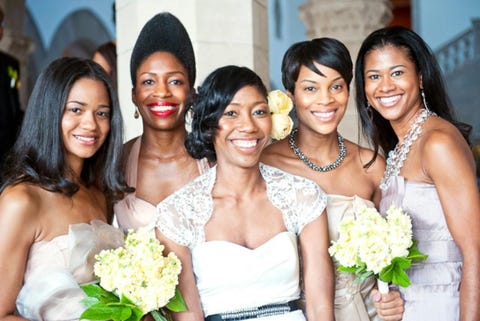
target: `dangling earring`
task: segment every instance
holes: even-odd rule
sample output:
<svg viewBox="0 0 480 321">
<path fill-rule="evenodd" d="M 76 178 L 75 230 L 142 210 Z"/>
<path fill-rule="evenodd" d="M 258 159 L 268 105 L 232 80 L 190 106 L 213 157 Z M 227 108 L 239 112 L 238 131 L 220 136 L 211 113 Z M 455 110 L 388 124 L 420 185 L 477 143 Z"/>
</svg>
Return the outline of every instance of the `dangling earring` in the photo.
<svg viewBox="0 0 480 321">
<path fill-rule="evenodd" d="M 423 88 L 421 88 L 420 93 L 422 98 L 423 104 L 426 110 L 429 111 L 429 110 L 426 99 L 425 94 Z"/>
<path fill-rule="evenodd" d="M 367 100 L 367 104 L 366 106 L 368 118 L 371 120 L 369 121 L 373 121 L 373 109 L 369 102 Z"/>
<path fill-rule="evenodd" d="M 137 119 L 139 118 L 139 111 L 137 106 L 135 106 L 134 118 Z"/>
</svg>

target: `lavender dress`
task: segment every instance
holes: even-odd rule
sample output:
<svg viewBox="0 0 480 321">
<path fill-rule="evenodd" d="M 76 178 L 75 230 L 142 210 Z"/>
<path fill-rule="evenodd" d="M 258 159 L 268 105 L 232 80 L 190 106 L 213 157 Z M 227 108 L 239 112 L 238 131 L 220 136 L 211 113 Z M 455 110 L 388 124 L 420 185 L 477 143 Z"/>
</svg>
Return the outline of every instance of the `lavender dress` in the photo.
<svg viewBox="0 0 480 321">
<path fill-rule="evenodd" d="M 383 192 L 380 210 L 384 214 L 393 202 L 402 207 L 410 216 L 412 220 L 414 238 L 418 241 L 418 249 L 429 256 L 427 260 L 407 270 L 411 283 L 411 287 L 399 289 L 405 301 L 405 309 L 403 321 L 424 320 L 447 321 L 459 321 L 459 291 L 462 269 L 462 256 L 451 235 L 448 228 L 438 194 L 434 185 L 420 182 L 409 182 L 400 176 L 392 177 L 388 188 Z"/>
</svg>

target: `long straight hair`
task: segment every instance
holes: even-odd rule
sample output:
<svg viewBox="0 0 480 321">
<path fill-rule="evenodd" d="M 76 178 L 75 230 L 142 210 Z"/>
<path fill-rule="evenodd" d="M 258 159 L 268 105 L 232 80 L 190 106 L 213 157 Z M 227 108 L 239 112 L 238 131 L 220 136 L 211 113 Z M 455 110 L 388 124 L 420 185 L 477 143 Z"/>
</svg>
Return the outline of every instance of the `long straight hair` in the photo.
<svg viewBox="0 0 480 321">
<path fill-rule="evenodd" d="M 428 108 L 442 118 L 456 126 L 468 143 L 471 126 L 457 121 L 454 116 L 450 100 L 446 91 L 441 71 L 433 52 L 420 36 L 411 30 L 403 27 L 395 26 L 383 28 L 373 32 L 363 41 L 356 60 L 355 69 L 356 103 L 361 122 L 361 130 L 373 147 L 375 152 L 373 161 L 381 148 L 382 152 L 387 155 L 389 151 L 393 150 L 398 142 L 398 138 L 392 128 L 389 121 L 385 119 L 375 110 L 371 108 L 371 112 L 367 110 L 367 101 L 364 89 L 365 85 L 364 71 L 365 67 L 365 56 L 373 50 L 391 46 L 405 50 L 409 58 L 414 64 L 417 72 L 422 78 L 423 89 Z"/>
<path fill-rule="evenodd" d="M 110 121 L 110 130 L 105 141 L 98 151 L 90 158 L 86 159 L 81 174 L 81 179 L 87 186 L 94 185 L 104 192 L 110 200 L 118 199 L 131 190 L 126 184 L 122 173 L 121 156 L 123 141 L 123 122 L 117 95 L 109 77 L 101 66 L 90 60 L 66 57 L 55 60 L 41 73 L 32 92 L 17 141 L 7 159 L 7 169 L 5 173 L 0 192 L 7 186 L 27 182 L 38 186 L 49 191 L 62 193 L 69 196 L 73 195 L 80 187 L 70 179 L 72 170 L 66 161 L 64 143 L 62 137 L 61 123 L 69 92 L 74 84 L 80 79 L 84 78 L 98 80 L 102 82 L 107 90 L 111 106 Z"/>
</svg>

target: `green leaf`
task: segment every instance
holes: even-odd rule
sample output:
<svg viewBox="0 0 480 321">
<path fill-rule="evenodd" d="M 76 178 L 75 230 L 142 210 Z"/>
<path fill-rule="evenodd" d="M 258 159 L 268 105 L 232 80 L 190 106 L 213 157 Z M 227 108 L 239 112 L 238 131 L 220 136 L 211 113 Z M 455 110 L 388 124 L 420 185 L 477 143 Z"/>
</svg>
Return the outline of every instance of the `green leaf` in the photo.
<svg viewBox="0 0 480 321">
<path fill-rule="evenodd" d="M 392 281 L 393 283 L 403 287 L 407 287 L 411 284 L 409 280 L 408 276 L 404 270 L 397 266 L 398 267 L 395 271 L 393 275 Z"/>
<path fill-rule="evenodd" d="M 364 272 L 363 272 L 359 274 L 357 279 L 359 279 L 359 281 L 363 281 L 373 275 L 375 274 L 371 271 L 366 271 Z"/>
<path fill-rule="evenodd" d="M 87 294 L 87 296 L 95 298 L 104 303 L 117 302 L 119 301 L 119 299 L 116 295 L 111 292 L 107 291 L 101 287 L 97 284 L 87 284 L 85 285 L 81 285 L 82 290 Z"/>
<path fill-rule="evenodd" d="M 409 259 L 401 257 L 397 257 L 392 260 L 392 264 L 398 266 L 398 268 L 405 270 L 406 269 L 410 268 L 411 264 L 411 262 Z M 397 267 L 393 267 L 396 269 L 397 269 Z"/>
<path fill-rule="evenodd" d="M 152 311 L 151 314 L 155 320 L 156 321 L 168 321 L 166 317 L 165 317 L 158 311 Z"/>
<path fill-rule="evenodd" d="M 173 298 L 170 299 L 166 306 L 170 311 L 177 312 L 182 312 L 187 311 L 186 305 L 184 301 L 183 297 L 178 287 L 175 290 L 175 294 Z"/>
<path fill-rule="evenodd" d="M 141 309 L 137 307 L 131 308 L 132 314 L 126 321 L 137 321 L 141 320 L 141 319 L 144 315 Z"/>
<path fill-rule="evenodd" d="M 392 282 L 394 270 L 394 264 L 391 264 L 386 267 L 382 269 L 382 270 L 379 274 L 379 279 L 383 281 L 388 283 Z"/>
<path fill-rule="evenodd" d="M 123 294 L 122 294 L 120 298 L 120 301 L 119 302 L 125 305 L 136 307 L 136 304 Z"/>
<path fill-rule="evenodd" d="M 111 316 L 111 319 L 114 321 L 124 321 L 128 319 L 129 319 L 132 314 L 132 311 L 130 307 L 124 307 L 118 306 L 114 311 Z"/>
<path fill-rule="evenodd" d="M 359 265 L 355 271 L 355 274 L 359 275 L 363 274 L 366 270 L 367 268 L 365 264 L 360 264 L 362 265 Z"/>
<path fill-rule="evenodd" d="M 357 269 L 356 267 L 349 267 L 340 266 L 337 268 L 337 272 L 338 271 L 342 272 L 355 273 Z"/>
<path fill-rule="evenodd" d="M 81 301 L 84 306 L 88 308 L 89 307 L 100 302 L 97 298 L 93 297 L 86 297 Z"/>
<path fill-rule="evenodd" d="M 379 279 L 385 282 L 389 283 L 391 282 L 400 286 L 405 287 L 409 286 L 410 282 L 408 276 L 404 270 L 410 268 L 411 264 L 410 260 L 400 257 L 398 257 L 393 259 L 391 264 L 382 270 L 379 275 Z"/>
<path fill-rule="evenodd" d="M 117 308 L 118 307 L 113 307 L 107 306 L 103 303 L 99 303 L 90 307 L 81 314 L 80 319 L 97 320 L 109 320 L 113 319 L 111 317 Z"/>
<path fill-rule="evenodd" d="M 428 255 L 426 255 L 420 252 L 416 246 L 417 242 L 416 240 L 413 240 L 413 244 L 412 245 L 409 249 L 409 253 L 407 257 L 407 259 L 413 260 L 416 261 L 422 261 L 427 259 L 428 257 Z"/>
</svg>

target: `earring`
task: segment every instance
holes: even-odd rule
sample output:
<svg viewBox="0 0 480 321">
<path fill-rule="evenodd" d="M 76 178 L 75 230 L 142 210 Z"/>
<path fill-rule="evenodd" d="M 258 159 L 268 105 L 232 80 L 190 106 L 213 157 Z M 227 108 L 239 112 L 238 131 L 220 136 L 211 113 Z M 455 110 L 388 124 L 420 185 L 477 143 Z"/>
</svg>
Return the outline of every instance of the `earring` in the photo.
<svg viewBox="0 0 480 321">
<path fill-rule="evenodd" d="M 369 121 L 373 121 L 373 108 L 369 102 L 367 100 L 367 104 L 366 106 L 368 118 L 371 120 Z"/>
<path fill-rule="evenodd" d="M 139 111 L 137 106 L 135 106 L 134 118 L 137 119 L 139 118 Z"/>
<path fill-rule="evenodd" d="M 422 98 L 423 104 L 426 110 L 429 111 L 429 110 L 426 99 L 425 94 L 423 88 L 421 88 L 420 93 Z"/>
</svg>

